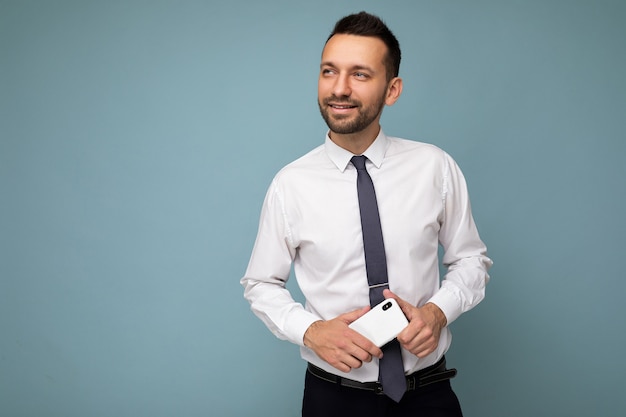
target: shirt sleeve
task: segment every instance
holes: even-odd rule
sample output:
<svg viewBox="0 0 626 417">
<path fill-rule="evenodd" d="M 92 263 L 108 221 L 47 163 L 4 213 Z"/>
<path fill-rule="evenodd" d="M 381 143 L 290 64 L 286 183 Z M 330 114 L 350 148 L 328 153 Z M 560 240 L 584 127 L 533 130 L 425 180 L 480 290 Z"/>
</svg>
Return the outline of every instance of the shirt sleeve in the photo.
<svg viewBox="0 0 626 417">
<path fill-rule="evenodd" d="M 444 251 L 442 262 L 447 269 L 447 273 L 443 278 L 440 289 L 429 301 L 438 306 L 446 316 L 449 325 L 463 313 L 473 308 L 484 299 L 486 285 L 489 280 L 488 271 L 492 264 L 492 260 L 487 257 L 487 250 L 485 245 L 481 240 L 476 226 L 472 216 L 470 202 L 466 182 L 461 170 L 452 158 L 444 152 L 443 182 L 442 197 L 444 207 L 439 239 Z"/>
<path fill-rule="evenodd" d="M 297 249 L 293 243 L 283 201 L 278 183 L 274 180 L 267 193 L 261 213 L 258 233 L 250 260 L 244 276 L 240 281 L 244 288 L 244 297 L 248 300 L 255 315 L 259 317 L 276 337 L 303 346 L 303 337 L 309 326 L 320 318 L 305 310 L 302 305 L 294 300 L 286 286 L 290 273 L 292 262 L 296 255 Z"/>
</svg>

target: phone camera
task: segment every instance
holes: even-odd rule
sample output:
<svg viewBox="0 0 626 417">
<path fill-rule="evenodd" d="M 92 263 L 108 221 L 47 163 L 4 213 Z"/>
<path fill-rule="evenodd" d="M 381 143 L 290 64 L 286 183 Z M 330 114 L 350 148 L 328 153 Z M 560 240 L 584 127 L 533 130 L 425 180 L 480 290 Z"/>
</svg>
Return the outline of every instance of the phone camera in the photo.
<svg viewBox="0 0 626 417">
<path fill-rule="evenodd" d="M 391 307 L 392 305 L 392 303 L 390 302 L 388 302 L 383 305 L 382 310 L 385 311 Z"/>
</svg>

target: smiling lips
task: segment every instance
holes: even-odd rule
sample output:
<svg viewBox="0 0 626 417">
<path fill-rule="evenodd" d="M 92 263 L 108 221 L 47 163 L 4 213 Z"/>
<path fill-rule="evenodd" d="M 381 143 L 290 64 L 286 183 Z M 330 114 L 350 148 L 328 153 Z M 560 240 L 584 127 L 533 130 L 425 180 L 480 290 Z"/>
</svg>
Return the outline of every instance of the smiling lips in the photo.
<svg viewBox="0 0 626 417">
<path fill-rule="evenodd" d="M 359 107 L 360 102 L 351 100 L 352 101 L 345 101 L 345 97 L 344 99 L 331 95 L 333 96 L 328 97 L 324 100 L 324 104 L 334 109 L 347 109 Z"/>
<path fill-rule="evenodd" d="M 353 103 L 348 103 L 328 102 L 327 100 L 326 104 L 335 112 L 341 113 L 346 112 L 347 112 L 358 107 L 358 105 Z"/>
</svg>

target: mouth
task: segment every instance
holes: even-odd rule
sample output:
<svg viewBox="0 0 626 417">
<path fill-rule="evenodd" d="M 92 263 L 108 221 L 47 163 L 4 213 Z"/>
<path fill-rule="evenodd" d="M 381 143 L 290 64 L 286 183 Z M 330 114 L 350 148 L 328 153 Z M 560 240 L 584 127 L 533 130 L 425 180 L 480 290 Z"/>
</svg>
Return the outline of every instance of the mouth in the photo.
<svg viewBox="0 0 626 417">
<path fill-rule="evenodd" d="M 348 110 L 356 108 L 360 106 L 360 102 L 356 100 L 351 100 L 346 97 L 342 98 L 333 95 L 324 99 L 323 102 L 324 104 L 332 109 L 337 110 Z"/>
<path fill-rule="evenodd" d="M 329 103 L 328 105 L 332 108 L 334 109 L 343 110 L 355 108 L 357 107 L 356 105 L 348 104 Z"/>
<path fill-rule="evenodd" d="M 337 116 L 346 116 L 353 113 L 358 107 L 358 105 L 353 103 L 335 102 L 331 101 L 327 101 L 326 103 L 331 113 Z"/>
</svg>

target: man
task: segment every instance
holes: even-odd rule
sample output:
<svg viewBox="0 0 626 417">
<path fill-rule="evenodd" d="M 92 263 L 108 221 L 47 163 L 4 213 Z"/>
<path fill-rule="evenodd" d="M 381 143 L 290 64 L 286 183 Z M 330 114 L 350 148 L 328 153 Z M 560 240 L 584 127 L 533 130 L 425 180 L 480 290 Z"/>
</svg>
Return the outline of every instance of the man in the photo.
<svg viewBox="0 0 626 417">
<path fill-rule="evenodd" d="M 276 336 L 300 345 L 302 358 L 308 362 L 302 416 L 389 416 L 394 415 L 461 416 L 461 409 L 448 381 L 456 371 L 446 369 L 444 357 L 452 339 L 447 325 L 483 300 L 490 262 L 473 220 L 465 181 L 461 172 L 450 156 L 432 145 L 385 136 L 379 124 L 384 105 L 394 105 L 402 91 L 402 81 L 398 76 L 401 53 L 397 39 L 379 18 L 363 12 L 339 20 L 323 48 L 318 85 L 318 106 L 329 128 L 324 144 L 283 168 L 274 178 L 263 205 L 258 234 L 248 268 L 241 282 L 252 309 Z M 371 288 L 379 287 L 368 282 L 372 255 L 367 255 L 365 210 L 360 200 L 363 194 L 357 164 L 360 154 L 375 190 L 386 265 L 384 297 L 396 299 L 410 324 L 397 335 L 397 340 L 382 348 L 347 326 L 370 309 Z M 399 394 L 391 395 L 391 380 L 399 377 L 385 377 L 381 385 L 379 375 L 398 356 L 401 387 Z M 295 302 L 285 286 L 292 265 L 307 306 Z M 438 244 L 444 248 L 443 262 L 449 270 L 440 282 L 438 267 Z"/>
</svg>

